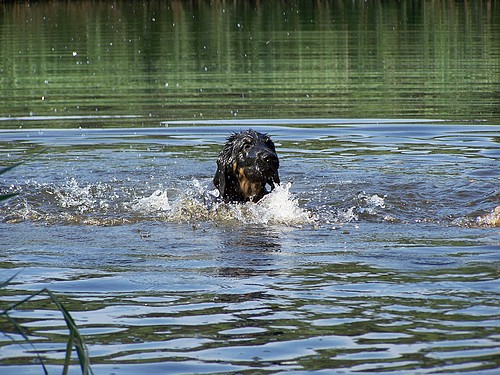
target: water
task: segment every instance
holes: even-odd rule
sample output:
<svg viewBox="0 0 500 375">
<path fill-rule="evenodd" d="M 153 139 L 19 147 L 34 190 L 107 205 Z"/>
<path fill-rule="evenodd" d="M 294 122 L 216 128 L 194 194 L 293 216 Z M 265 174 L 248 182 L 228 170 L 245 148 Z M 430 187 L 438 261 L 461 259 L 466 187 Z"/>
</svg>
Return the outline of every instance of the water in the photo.
<svg viewBox="0 0 500 375">
<path fill-rule="evenodd" d="M 1 138 L 11 147 L 12 159 L 24 149 L 45 149 L 1 178 L 20 195 L 1 206 L 3 248 L 2 277 L 17 276 L 3 292 L 3 304 L 46 286 L 58 294 L 69 307 L 87 341 L 95 371 L 121 373 L 144 371 L 176 372 L 305 371 L 327 369 L 407 373 L 445 371 L 486 371 L 498 367 L 498 255 L 500 235 L 494 210 L 499 201 L 498 141 L 498 126 L 441 123 L 364 122 L 347 124 L 333 120 L 296 122 L 282 120 L 271 125 L 252 123 L 253 128 L 268 132 L 276 142 L 281 160 L 282 185 L 258 204 L 231 205 L 218 202 L 211 182 L 217 153 L 229 132 L 247 126 L 246 122 L 229 126 L 174 126 L 143 129 L 2 131 Z M 63 324 L 45 298 L 33 303 L 35 309 L 15 315 L 34 331 L 38 348 L 49 359 L 61 358 Z M 1 350 L 6 372 L 15 372 L 34 353 L 4 337 Z M 38 372 L 36 364 L 27 369 Z"/>
<path fill-rule="evenodd" d="M 55 292 L 74 318 L 86 342 L 94 373 L 339 373 L 372 372 L 402 374 L 447 373 L 497 373 L 500 365 L 499 288 L 500 213 L 499 44 L 498 3 L 453 4 L 448 2 L 384 4 L 349 2 L 252 5 L 196 2 L 102 3 L 79 2 L 1 5 L 0 42 L 0 149 L 1 167 L 24 162 L 0 177 L 0 193 L 19 192 L 17 196 L 0 204 L 0 281 L 16 276 L 0 290 L 1 308 L 45 287 Z M 282 184 L 259 203 L 221 204 L 211 183 L 218 153 L 230 132 L 251 128 L 270 134 L 277 146 Z M 0 319 L 0 373 L 42 373 L 35 350 L 42 356 L 50 372 L 60 372 L 68 333 L 61 315 L 45 294 L 17 308 L 11 315 L 26 328 L 35 348 L 25 343 L 8 322 Z"/>
</svg>

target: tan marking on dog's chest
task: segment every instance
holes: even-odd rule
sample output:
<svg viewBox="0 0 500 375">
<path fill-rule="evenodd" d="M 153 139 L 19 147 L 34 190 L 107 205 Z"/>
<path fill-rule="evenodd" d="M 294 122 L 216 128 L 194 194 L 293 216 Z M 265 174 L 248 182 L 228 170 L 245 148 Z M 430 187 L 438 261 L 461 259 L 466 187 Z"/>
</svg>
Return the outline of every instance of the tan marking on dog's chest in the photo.
<svg viewBox="0 0 500 375">
<path fill-rule="evenodd" d="M 235 173 L 238 177 L 239 186 L 242 193 L 245 198 L 246 199 L 254 197 L 261 195 L 263 190 L 262 183 L 258 182 L 251 182 L 247 177 L 245 173 L 245 168 L 237 168 L 236 162 L 233 167 L 235 171 Z"/>
</svg>

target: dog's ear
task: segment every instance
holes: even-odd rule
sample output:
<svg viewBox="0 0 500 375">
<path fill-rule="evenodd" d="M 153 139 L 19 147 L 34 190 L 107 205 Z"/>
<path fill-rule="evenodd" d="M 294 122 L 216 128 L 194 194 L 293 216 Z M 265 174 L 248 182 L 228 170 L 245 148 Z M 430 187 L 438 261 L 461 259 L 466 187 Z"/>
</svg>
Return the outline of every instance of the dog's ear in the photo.
<svg viewBox="0 0 500 375">
<path fill-rule="evenodd" d="M 226 170 L 225 166 L 218 159 L 217 164 L 217 169 L 214 177 L 213 182 L 215 186 L 219 191 L 220 193 L 220 197 L 224 197 L 225 192 L 226 188 L 226 183 L 227 179 Z"/>
<path fill-rule="evenodd" d="M 271 188 L 271 191 L 273 191 L 276 186 L 276 185 L 280 185 L 280 180 L 279 175 L 277 169 L 276 171 L 272 177 L 267 181 Z"/>
<path fill-rule="evenodd" d="M 213 182 L 216 188 L 219 190 L 221 198 L 225 198 L 231 189 L 231 171 L 229 168 L 233 159 L 234 144 L 237 138 L 238 134 L 234 133 L 228 137 L 224 146 L 218 157 L 217 162 L 217 170 L 214 177 Z"/>
<path fill-rule="evenodd" d="M 273 177 L 273 182 L 274 180 L 275 184 L 280 185 L 280 179 L 277 169 Z"/>
</svg>

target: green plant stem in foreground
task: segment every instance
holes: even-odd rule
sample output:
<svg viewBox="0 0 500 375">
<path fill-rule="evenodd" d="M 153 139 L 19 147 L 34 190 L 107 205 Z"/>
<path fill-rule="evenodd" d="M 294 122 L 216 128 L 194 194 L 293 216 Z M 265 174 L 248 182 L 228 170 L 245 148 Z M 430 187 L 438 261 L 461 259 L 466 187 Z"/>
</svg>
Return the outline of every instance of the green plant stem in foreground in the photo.
<svg viewBox="0 0 500 375">
<path fill-rule="evenodd" d="M 15 328 L 32 347 L 35 347 L 24 332 L 23 328 L 9 316 L 8 312 L 15 309 L 33 298 L 44 293 L 48 294 L 51 299 L 63 316 L 69 331 L 69 336 L 67 344 L 65 360 L 63 370 L 63 374 L 67 374 L 69 369 L 72 349 L 74 345 L 76 350 L 83 375 L 94 374 L 90 366 L 88 351 L 73 318 L 68 311 L 59 301 L 55 295 L 48 289 L 45 288 L 37 292 L 3 310 L 0 314 L 6 316 L 7 320 L 12 323 Z M 37 352 L 37 355 L 40 360 L 45 373 L 48 373 L 40 355 Z M 0 285 L 2 287 L 8 284 L 15 276 Z"/>
<path fill-rule="evenodd" d="M 20 162 L 7 167 L 0 168 L 0 175 L 7 172 L 12 169 L 22 164 L 22 162 Z M 14 196 L 18 195 L 18 193 L 8 193 L 6 194 L 0 194 L 0 202 L 8 199 Z"/>
<path fill-rule="evenodd" d="M 7 193 L 9 194 L 4 194 L 0 195 L 0 201 L 6 200 L 14 196 L 18 195 L 18 193 Z"/>
</svg>

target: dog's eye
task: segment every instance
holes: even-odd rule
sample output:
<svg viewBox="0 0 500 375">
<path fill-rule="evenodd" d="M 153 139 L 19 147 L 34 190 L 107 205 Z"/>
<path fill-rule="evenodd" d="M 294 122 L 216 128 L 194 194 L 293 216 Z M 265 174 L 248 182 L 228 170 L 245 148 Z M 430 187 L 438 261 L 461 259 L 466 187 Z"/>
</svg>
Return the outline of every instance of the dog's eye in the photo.
<svg viewBox="0 0 500 375">
<path fill-rule="evenodd" d="M 252 141 L 250 139 L 246 139 L 242 147 L 243 151 L 247 152 L 252 146 Z"/>
</svg>

